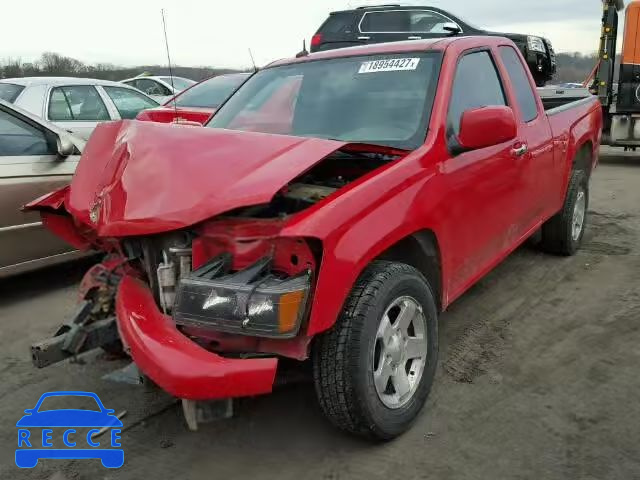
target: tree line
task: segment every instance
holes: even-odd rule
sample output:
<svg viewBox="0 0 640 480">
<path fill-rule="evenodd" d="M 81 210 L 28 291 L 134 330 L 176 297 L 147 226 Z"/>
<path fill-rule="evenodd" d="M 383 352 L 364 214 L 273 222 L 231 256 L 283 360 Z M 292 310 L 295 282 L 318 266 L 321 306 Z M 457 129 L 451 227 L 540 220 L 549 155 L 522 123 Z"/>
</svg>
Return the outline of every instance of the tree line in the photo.
<svg viewBox="0 0 640 480">
<path fill-rule="evenodd" d="M 0 78 L 7 78 L 37 76 L 63 76 L 86 77 L 117 81 L 135 76 L 145 72 L 154 75 L 169 75 L 169 70 L 166 66 L 150 65 L 145 65 L 133 67 L 122 67 L 108 63 L 86 64 L 76 59 L 52 52 L 45 52 L 35 62 L 24 62 L 20 59 L 7 59 L 0 61 Z M 585 80 L 597 62 L 596 54 L 587 55 L 579 53 L 557 53 L 558 71 L 554 78 L 554 82 L 581 82 Z M 237 70 L 208 67 L 190 67 L 176 66 L 172 68 L 174 75 L 193 79 L 198 81 L 214 75 L 233 72 Z"/>
<path fill-rule="evenodd" d="M 32 77 L 37 76 L 60 76 L 83 77 L 117 81 L 127 78 L 134 77 L 144 72 L 153 75 L 169 75 L 169 67 L 156 65 L 144 65 L 132 67 L 123 67 L 108 63 L 87 64 L 76 59 L 53 52 L 45 52 L 34 62 L 25 62 L 18 58 L 8 58 L 0 61 L 0 78 Z M 237 72 L 238 70 L 208 67 L 192 67 L 174 66 L 172 70 L 174 75 L 188 78 L 198 81 L 214 75 Z"/>
</svg>

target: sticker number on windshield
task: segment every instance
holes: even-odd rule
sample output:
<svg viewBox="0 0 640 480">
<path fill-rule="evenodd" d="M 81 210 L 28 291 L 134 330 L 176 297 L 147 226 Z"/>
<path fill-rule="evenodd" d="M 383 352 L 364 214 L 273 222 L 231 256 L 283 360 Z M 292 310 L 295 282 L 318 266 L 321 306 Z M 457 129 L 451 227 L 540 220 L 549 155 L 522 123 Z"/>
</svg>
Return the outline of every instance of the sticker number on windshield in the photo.
<svg viewBox="0 0 640 480">
<path fill-rule="evenodd" d="M 420 60 L 419 58 L 396 58 L 398 59 L 378 60 L 363 62 L 361 65 L 358 73 L 369 73 L 395 71 L 407 71 L 416 70 Z"/>
</svg>

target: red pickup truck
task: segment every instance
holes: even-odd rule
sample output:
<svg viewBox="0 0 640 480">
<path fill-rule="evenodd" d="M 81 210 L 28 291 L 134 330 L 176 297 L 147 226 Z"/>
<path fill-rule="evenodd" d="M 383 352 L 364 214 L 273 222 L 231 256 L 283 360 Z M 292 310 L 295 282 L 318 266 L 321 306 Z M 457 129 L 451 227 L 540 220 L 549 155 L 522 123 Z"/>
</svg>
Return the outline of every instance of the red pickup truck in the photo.
<svg viewBox="0 0 640 480">
<path fill-rule="evenodd" d="M 352 433 L 389 440 L 406 430 L 421 410 L 432 386 L 438 357 L 438 314 L 521 244 L 541 229 L 541 247 L 550 252 L 572 256 L 580 246 L 586 223 L 590 175 L 597 162 L 602 119 L 601 108 L 595 96 L 546 110 L 517 46 L 505 38 L 469 37 L 381 44 L 330 51 L 273 63 L 250 78 L 216 113 L 204 128 L 175 127 L 156 123 L 125 121 L 100 125 L 88 143 L 70 186 L 30 203 L 26 208 L 41 210 L 44 224 L 76 247 L 101 249 L 110 254 L 104 263 L 91 269 L 81 286 L 84 302 L 79 314 L 54 337 L 31 347 L 35 365 L 43 366 L 97 345 L 116 350 L 120 340 L 141 371 L 167 392 L 188 402 L 268 394 L 285 359 L 310 360 L 319 404 L 333 424 Z"/>
</svg>

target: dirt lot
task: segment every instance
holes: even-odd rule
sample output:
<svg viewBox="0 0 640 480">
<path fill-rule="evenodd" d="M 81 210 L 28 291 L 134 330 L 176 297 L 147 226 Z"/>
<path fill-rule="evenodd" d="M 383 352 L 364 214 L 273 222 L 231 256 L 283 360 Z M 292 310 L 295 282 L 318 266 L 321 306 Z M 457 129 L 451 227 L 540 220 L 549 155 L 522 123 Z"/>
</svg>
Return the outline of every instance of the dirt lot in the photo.
<svg viewBox="0 0 640 480">
<path fill-rule="evenodd" d="M 86 266 L 70 265 L 0 283 L 0 422 L 0 478 L 77 479 L 201 478 L 240 479 L 367 479 L 380 478 L 489 479 L 525 478 L 546 479 L 640 479 L 640 174 L 640 156 L 606 153 L 593 181 L 590 224 L 583 251 L 574 259 L 553 258 L 524 246 L 442 316 L 440 365 L 436 384 L 425 411 L 414 428 L 395 442 L 375 446 L 334 431 L 322 418 L 310 385 L 282 388 L 271 396 L 240 401 L 234 419 L 204 426 L 196 433 L 187 432 L 178 407 L 147 390 L 101 381 L 99 377 L 119 364 L 94 354 L 81 363 L 69 363 L 38 371 L 31 367 L 27 350 L 31 342 L 51 333 L 64 315 L 72 311 L 76 284 Z M 34 470 L 17 470 L 13 459 L 17 433 L 15 423 L 25 408 L 31 408 L 44 391 L 65 389 L 96 391 L 108 408 L 129 410 L 122 436 L 126 464 L 119 470 L 106 470 L 96 461 L 41 461 Z"/>
</svg>

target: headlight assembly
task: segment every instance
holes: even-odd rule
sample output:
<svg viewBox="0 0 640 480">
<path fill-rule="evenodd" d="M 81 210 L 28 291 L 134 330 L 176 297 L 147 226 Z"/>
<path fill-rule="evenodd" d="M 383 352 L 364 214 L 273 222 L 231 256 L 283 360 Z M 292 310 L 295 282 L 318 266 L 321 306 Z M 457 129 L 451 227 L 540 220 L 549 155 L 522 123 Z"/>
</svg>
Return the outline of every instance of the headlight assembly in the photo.
<svg viewBox="0 0 640 480">
<path fill-rule="evenodd" d="M 305 311 L 311 280 L 311 273 L 304 273 L 294 277 L 282 278 L 269 272 L 270 259 L 265 258 L 246 269 L 232 274 L 211 278 L 211 272 L 219 271 L 210 264 L 180 280 L 176 293 L 176 300 L 173 312 L 174 321 L 181 325 L 193 325 L 224 332 L 272 338 L 290 338 L 298 333 Z"/>
<path fill-rule="evenodd" d="M 528 46 L 529 50 L 544 53 L 546 53 L 546 49 L 542 38 L 534 36 L 528 36 L 527 39 Z"/>
</svg>

